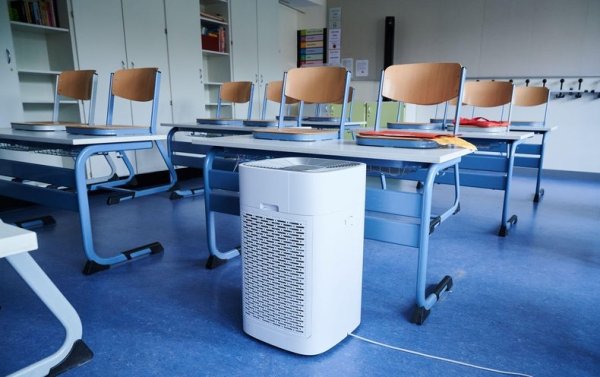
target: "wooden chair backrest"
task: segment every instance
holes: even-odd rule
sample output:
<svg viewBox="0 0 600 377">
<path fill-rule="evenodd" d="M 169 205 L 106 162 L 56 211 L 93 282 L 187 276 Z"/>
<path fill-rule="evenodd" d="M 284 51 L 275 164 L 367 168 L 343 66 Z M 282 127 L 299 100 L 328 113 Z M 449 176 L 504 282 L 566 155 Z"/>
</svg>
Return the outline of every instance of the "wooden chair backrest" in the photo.
<svg viewBox="0 0 600 377">
<path fill-rule="evenodd" d="M 221 100 L 228 101 L 234 103 L 245 103 L 249 101 L 251 93 L 252 82 L 248 81 L 237 81 L 235 82 L 227 82 L 222 84 L 220 91 L 220 96 Z"/>
<path fill-rule="evenodd" d="M 92 95 L 93 79 L 96 70 L 74 70 L 72 71 L 64 71 L 59 74 L 57 82 L 57 93 L 61 96 L 67 97 L 79 100 L 90 100 Z"/>
<path fill-rule="evenodd" d="M 545 87 L 537 87 L 533 86 L 531 87 L 515 87 L 514 90 L 515 90 L 513 104 L 516 106 L 535 106 L 545 104 L 547 103 L 549 96 L 549 89 Z"/>
<path fill-rule="evenodd" d="M 274 102 L 281 103 L 281 96 L 283 81 L 272 81 L 268 83 L 266 91 L 266 96 L 267 100 Z M 286 104 L 293 104 L 299 102 L 299 101 L 293 98 L 286 96 Z"/>
<path fill-rule="evenodd" d="M 306 67 L 290 69 L 287 74 L 287 78 L 285 91 L 285 95 L 295 99 L 309 103 L 343 103 L 346 84 L 346 69 L 342 67 L 326 67 Z"/>
<path fill-rule="evenodd" d="M 513 84 L 509 82 L 497 81 L 470 81 L 465 84 L 463 99 L 463 104 L 478 107 L 493 107 L 506 105 L 512 102 L 513 92 Z"/>
<path fill-rule="evenodd" d="M 112 80 L 112 94 L 115 96 L 131 100 L 143 102 L 149 101 L 154 99 L 155 88 L 156 76 L 159 68 L 135 68 L 119 70 L 114 72 Z"/>
<path fill-rule="evenodd" d="M 413 64 L 392 65 L 385 69 L 382 91 L 382 95 L 393 100 L 408 103 L 420 105 L 432 105 L 444 102 L 458 96 L 461 83 L 461 65 L 457 63 L 417 63 Z"/>
</svg>

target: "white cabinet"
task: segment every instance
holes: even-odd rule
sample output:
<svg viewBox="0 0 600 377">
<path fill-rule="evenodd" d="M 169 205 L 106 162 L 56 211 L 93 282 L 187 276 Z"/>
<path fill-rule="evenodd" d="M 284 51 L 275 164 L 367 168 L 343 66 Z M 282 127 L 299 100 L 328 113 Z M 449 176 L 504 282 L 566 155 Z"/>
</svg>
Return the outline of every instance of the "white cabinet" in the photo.
<svg viewBox="0 0 600 377">
<path fill-rule="evenodd" d="M 0 85 L 0 128 L 10 127 L 10 121 L 23 121 L 23 112 L 20 100 L 20 94 L 19 81 L 15 59 L 15 51 L 13 43 L 10 23 L 8 13 L 8 5 L 6 0 L 0 0 L 0 81 L 3 85 Z"/>
<path fill-rule="evenodd" d="M 270 81 L 281 80 L 283 76 L 283 70 L 279 47 L 279 4 L 277 0 L 231 0 L 231 7 L 233 74 L 233 81 L 253 81 L 255 85 L 254 94 L 253 117 L 260 117 L 265 84 Z M 236 117 L 246 117 L 247 108 L 237 106 L 235 110 Z M 277 107 L 271 105 L 267 114 L 267 118 L 274 118 L 277 112 Z"/>
<path fill-rule="evenodd" d="M 204 116 L 214 117 L 216 114 L 219 86 L 224 82 L 232 81 L 231 67 L 230 40 L 231 25 L 230 20 L 230 2 L 226 0 L 200 0 L 201 13 L 200 14 L 201 25 L 202 57 L 202 64 L 201 77 L 203 88 L 202 98 L 204 98 L 205 112 Z M 226 102 L 222 107 L 221 117 L 232 117 L 232 105 Z"/>
<path fill-rule="evenodd" d="M 7 112 L 2 111 L 2 121 L 5 116 L 13 120 L 50 120 L 52 116 L 56 75 L 62 71 L 76 68 L 69 15 L 69 0 L 57 0 L 51 10 L 43 4 L 51 4 L 47 2 L 32 3 L 36 10 L 35 14 L 24 10 L 28 3 L 24 2 L 1 0 L 0 21 L 2 30 L 0 37 L 2 44 L 2 90 L 13 90 L 12 98 L 2 98 L 2 108 L 7 107 Z M 67 101 L 61 104 L 60 120 L 71 121 L 80 121 L 81 111 L 78 101 Z M 17 73 L 18 89 L 14 90 L 15 74 Z"/>
<path fill-rule="evenodd" d="M 204 116 L 204 99 L 201 79 L 202 67 L 202 53 L 199 43 L 201 36 L 201 25 L 198 16 L 200 12 L 200 5 L 198 0 L 165 0 L 165 4 L 169 63 L 171 68 L 170 73 L 173 122 L 193 122 L 196 118 Z"/>
</svg>

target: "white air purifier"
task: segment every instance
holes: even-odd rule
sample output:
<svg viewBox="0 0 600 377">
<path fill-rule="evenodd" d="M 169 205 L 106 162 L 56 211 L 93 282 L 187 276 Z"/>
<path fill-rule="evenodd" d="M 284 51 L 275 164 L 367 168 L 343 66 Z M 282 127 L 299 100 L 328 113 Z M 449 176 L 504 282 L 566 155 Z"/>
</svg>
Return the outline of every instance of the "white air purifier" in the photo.
<svg viewBox="0 0 600 377">
<path fill-rule="evenodd" d="M 361 323 L 361 302 L 366 168 L 362 163 L 312 158 L 293 157 L 264 160 L 240 164 L 240 199 L 242 234 L 243 289 L 243 327 L 245 332 L 253 337 L 272 345 L 301 355 L 315 355 L 326 351 L 341 341 Z"/>
</svg>

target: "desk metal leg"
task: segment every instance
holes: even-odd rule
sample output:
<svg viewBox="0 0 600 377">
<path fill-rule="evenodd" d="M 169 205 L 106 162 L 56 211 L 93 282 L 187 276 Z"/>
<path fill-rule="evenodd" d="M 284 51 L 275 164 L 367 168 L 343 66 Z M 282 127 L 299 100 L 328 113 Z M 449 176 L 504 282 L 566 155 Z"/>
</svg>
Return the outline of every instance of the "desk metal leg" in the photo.
<svg viewBox="0 0 600 377">
<path fill-rule="evenodd" d="M 538 169 L 537 175 L 536 188 L 533 201 L 537 203 L 540 201 L 544 194 L 544 190 L 541 186 L 542 172 L 544 157 L 545 153 L 546 139 L 548 135 L 548 132 L 544 132 L 542 138 L 540 149 L 540 153 Z"/>
<path fill-rule="evenodd" d="M 430 233 L 433 229 L 429 226 L 431 219 L 431 211 L 433 188 L 434 181 L 439 171 L 448 167 L 447 164 L 429 166 L 426 178 L 423 185 L 419 234 L 418 257 L 416 292 L 416 306 L 413 313 L 412 322 L 420 325 L 424 323 L 429 314 L 431 309 L 445 291 L 451 290 L 453 283 L 452 278 L 447 275 L 439 282 L 431 293 L 427 294 L 426 289 L 426 281 L 428 257 L 429 241 Z M 445 212 L 447 215 L 455 212 L 459 204 L 459 196 L 457 196 L 451 209 Z M 459 178 L 458 169 L 458 161 L 453 163 L 455 170 L 455 175 Z M 456 180 L 457 188 L 456 195 L 459 195 L 458 186 L 458 180 Z"/>
<path fill-rule="evenodd" d="M 512 215 L 509 219 L 508 216 L 509 202 L 510 192 L 512 180 L 512 175 L 514 167 L 514 161 L 517 147 L 520 143 L 516 142 L 512 142 L 509 148 L 509 156 L 507 172 L 506 181 L 504 192 L 503 205 L 501 224 L 498 235 L 504 237 L 507 235 L 510 228 L 517 223 L 518 219 L 517 215 Z"/>
<path fill-rule="evenodd" d="M 218 249 L 216 241 L 215 218 L 215 206 L 220 205 L 219 212 L 239 215 L 239 197 L 230 197 L 229 203 L 225 203 L 222 199 L 217 205 L 218 196 L 213 195 L 213 185 L 212 178 L 213 166 L 216 155 L 221 151 L 221 148 L 211 148 L 205 158 L 204 165 L 204 183 L 205 213 L 208 245 L 209 251 L 209 257 L 206 264 L 206 268 L 210 269 L 215 268 L 224 263 L 229 259 L 237 257 L 240 253 L 240 247 L 223 252 Z"/>
<path fill-rule="evenodd" d="M 76 159 L 75 166 L 76 193 L 82 234 L 83 247 L 88 260 L 84 268 L 83 273 L 87 275 L 110 268 L 110 266 L 150 254 L 161 253 L 164 249 L 160 243 L 155 242 L 122 252 L 112 257 L 100 257 L 95 250 L 93 243 L 92 230 L 86 178 L 86 162 L 92 155 L 113 150 L 129 149 L 147 149 L 151 147 L 152 143 L 147 142 L 122 145 L 94 145 L 84 148 L 78 155 Z"/>
<path fill-rule="evenodd" d="M 172 200 L 190 197 L 194 197 L 199 196 L 203 194 L 203 188 L 195 188 L 191 189 L 187 189 L 183 190 L 177 189 L 172 192 L 170 198 Z M 177 127 L 173 127 L 169 132 L 167 137 L 167 141 L 168 153 L 170 160 L 173 161 L 173 153 L 174 155 L 173 146 L 173 139 L 176 133 L 181 130 Z"/>
<path fill-rule="evenodd" d="M 6 257 L 8 261 L 18 273 L 64 326 L 66 333 L 65 339 L 61 347 L 53 354 L 10 375 L 10 377 L 55 375 L 84 364 L 93 358 L 93 353 L 82 340 L 82 325 L 77 312 L 28 253 L 22 253 Z"/>
</svg>

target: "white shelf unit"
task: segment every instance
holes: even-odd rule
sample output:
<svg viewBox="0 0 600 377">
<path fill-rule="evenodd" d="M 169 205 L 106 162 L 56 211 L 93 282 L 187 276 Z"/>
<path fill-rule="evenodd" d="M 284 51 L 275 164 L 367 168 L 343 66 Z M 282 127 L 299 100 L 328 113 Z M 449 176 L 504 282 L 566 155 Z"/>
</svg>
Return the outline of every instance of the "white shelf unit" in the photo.
<svg viewBox="0 0 600 377">
<path fill-rule="evenodd" d="M 56 6 L 58 27 L 54 27 L 15 21 L 10 22 L 15 52 L 15 58 L 25 121 L 44 120 L 49 120 L 52 116 L 56 75 L 65 70 L 72 70 L 76 68 L 72 37 L 69 25 L 69 5 L 67 0 L 56 0 Z M 60 119 L 66 121 L 81 121 L 81 111 L 80 104 L 76 101 L 66 101 L 61 103 Z"/>
<path fill-rule="evenodd" d="M 221 17 L 222 21 L 213 19 L 205 16 L 200 15 L 201 29 L 201 34 L 203 35 L 202 48 L 203 61 L 202 66 L 202 71 L 203 95 L 205 107 L 205 114 L 210 117 L 216 116 L 217 103 L 219 88 L 222 83 L 231 81 L 230 26 L 229 22 L 230 16 L 229 1 L 223 0 L 200 0 L 200 5 L 201 13 Z M 224 33 L 224 42 L 223 51 L 218 51 L 213 42 L 209 47 L 206 35 L 210 32 L 218 31 L 220 28 Z M 232 104 L 223 104 L 221 117 L 233 117 Z"/>
</svg>

